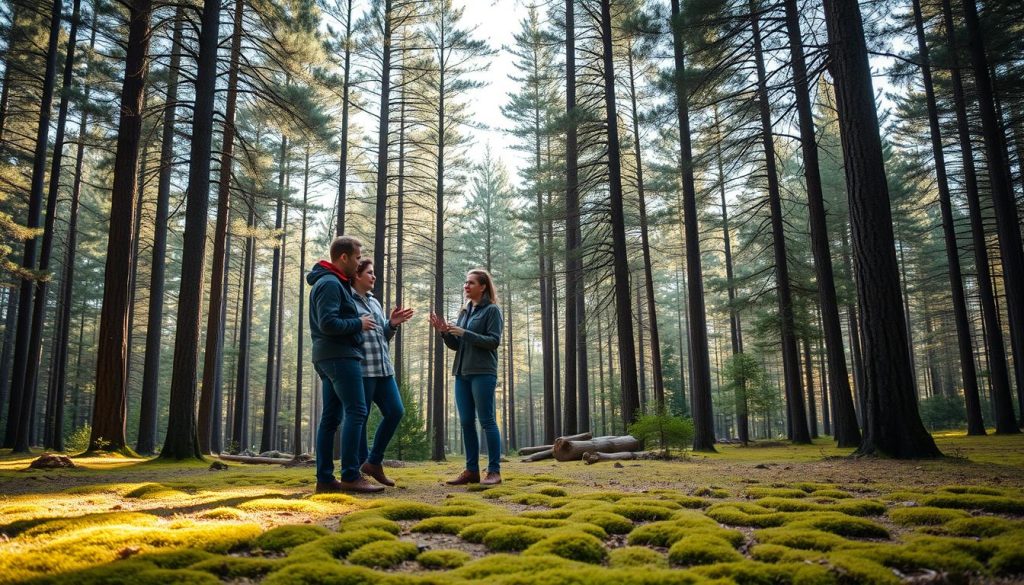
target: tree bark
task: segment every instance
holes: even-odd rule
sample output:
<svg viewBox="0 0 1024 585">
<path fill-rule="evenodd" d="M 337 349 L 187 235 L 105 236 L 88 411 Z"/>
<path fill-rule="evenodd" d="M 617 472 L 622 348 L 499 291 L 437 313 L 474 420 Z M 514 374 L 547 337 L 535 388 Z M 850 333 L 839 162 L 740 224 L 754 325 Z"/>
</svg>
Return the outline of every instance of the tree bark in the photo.
<svg viewBox="0 0 1024 585">
<path fill-rule="evenodd" d="M 305 295 L 300 292 L 299 297 L 297 344 L 296 377 L 295 406 L 295 416 L 293 438 L 293 453 L 296 459 L 302 452 L 302 407 L 304 356 L 304 325 Z M 304 183 L 303 192 L 302 223 L 300 239 L 299 284 L 299 291 L 305 291 L 306 240 L 310 170 L 309 166 L 310 154 L 310 146 L 307 142 L 304 163 Z M 316 424 L 311 419 L 311 425 Z"/>
<path fill-rule="evenodd" d="M 279 290 L 281 286 L 280 269 L 282 263 L 281 244 L 277 241 L 274 246 L 272 263 L 270 316 L 262 422 L 260 452 L 271 450 L 274 446 L 274 434 L 277 415 L 275 406 L 279 388 L 276 382 L 277 371 L 280 366 L 277 356 L 279 317 Z M 283 226 L 283 209 L 285 193 L 285 178 L 288 173 L 288 137 L 282 134 L 280 151 L 278 187 L 275 221 L 275 231 L 280 233 Z"/>
<path fill-rule="evenodd" d="M 152 455 L 156 447 L 158 408 L 158 390 L 163 321 L 167 232 L 171 179 L 173 166 L 177 104 L 178 77 L 182 50 L 181 43 L 184 17 L 180 6 L 175 14 L 164 111 L 153 245 L 147 321 L 144 369 L 140 402 L 140 417 L 136 452 L 143 455 Z"/>
<path fill-rule="evenodd" d="M 844 156 L 850 213 L 854 263 L 866 362 L 864 386 L 867 401 L 864 438 L 858 454 L 882 453 L 898 458 L 934 457 L 941 454 L 920 420 L 912 376 L 901 298 L 898 268 L 895 255 L 891 212 L 871 76 L 859 6 L 854 3 L 824 0 L 825 10 Z"/>
<path fill-rule="evenodd" d="M 130 19 L 125 74 L 121 95 L 120 116 L 111 203 L 111 213 L 105 269 L 103 301 L 100 318 L 95 390 L 89 451 L 127 451 L 125 432 L 127 397 L 127 356 L 129 283 L 132 244 L 137 234 L 133 234 L 139 151 L 141 134 L 144 87 L 148 68 L 148 49 L 150 37 L 151 0 L 134 0 L 129 8 Z"/>
<path fill-rule="evenodd" d="M 954 320 L 956 328 L 962 380 L 963 380 L 969 435 L 984 435 L 986 431 L 981 413 L 978 383 L 959 256 L 959 249 L 952 209 L 934 87 L 931 72 L 929 49 L 926 42 L 920 0 L 912 0 L 916 34 L 928 112 L 931 143 L 939 195 L 939 201 L 945 245 Z"/>
<path fill-rule="evenodd" d="M 634 336 L 625 230 L 618 121 L 616 107 L 611 25 L 610 0 L 601 0 L 601 33 L 603 50 L 605 119 L 607 135 L 610 203 L 611 211 L 611 233 L 613 252 L 613 266 L 615 301 L 620 357 L 620 378 L 622 386 L 624 425 L 634 423 L 639 412 L 639 396 L 636 355 L 632 341 Z"/>
<path fill-rule="evenodd" d="M 388 178 L 389 153 L 390 87 L 392 44 L 393 31 L 392 27 L 393 9 L 392 0 L 384 0 L 384 27 L 383 31 L 379 113 L 378 120 L 378 130 L 376 192 L 373 253 L 374 257 L 374 265 L 381 268 L 384 278 L 378 279 L 374 286 L 373 294 L 379 299 L 385 298 L 382 293 L 387 274 L 385 268 L 385 243 L 388 226 L 387 221 Z M 441 124 L 444 123 L 443 94 L 441 98 Z M 443 139 L 439 139 L 439 149 L 443 149 Z M 442 72 L 441 88 L 443 93 L 444 84 Z M 447 66 L 443 62 L 439 65 L 442 69 Z M 439 184 L 443 184 L 443 178 L 439 176 Z M 440 168 L 443 170 L 443 162 Z"/>
<path fill-rule="evenodd" d="M 1005 147 L 1005 134 L 996 111 L 995 94 L 983 43 L 975 0 L 963 0 L 963 6 L 969 51 L 975 79 L 975 84 L 982 124 L 990 188 L 997 228 L 1009 326 L 1016 381 L 1018 387 L 1024 386 L 1024 252 L 1022 248 L 1020 224 L 1013 189 L 1009 180 L 1010 172 Z M 1011 394 L 1008 386 L 994 388 L 993 397 L 997 434 L 1017 434 L 1020 430 L 1015 418 Z"/>
<path fill-rule="evenodd" d="M 708 341 L 700 252 L 699 231 L 689 123 L 688 95 L 682 33 L 683 27 L 678 0 L 671 0 L 674 65 L 674 85 L 679 128 L 682 163 L 683 207 L 685 230 L 688 299 L 691 390 L 691 405 L 694 424 L 694 451 L 713 451 L 715 441 L 711 395 L 710 362 L 707 349 Z"/>
<path fill-rule="evenodd" d="M 21 278 L 14 349 L 13 375 L 10 393 L 10 405 L 7 430 L 3 447 L 13 447 L 14 453 L 25 453 L 29 452 L 30 430 L 35 394 L 34 376 L 38 361 L 38 350 L 32 354 L 30 341 L 33 329 L 33 289 L 46 283 Z M 26 227 L 33 229 L 39 228 L 42 203 L 49 132 L 57 62 L 62 0 L 53 0 L 52 4 L 45 66 L 31 178 Z M 29 271 L 36 270 L 37 258 L 37 240 L 33 237 L 26 240 L 21 267 Z M 34 356 L 36 362 L 30 363 Z"/>
<path fill-rule="evenodd" d="M 213 112 L 217 71 L 216 67 L 220 10 L 220 0 L 204 0 L 199 37 L 195 99 L 182 257 L 193 260 L 182 263 L 181 285 L 179 291 L 167 434 L 160 458 L 179 460 L 189 458 L 203 459 L 198 439 L 196 416 L 198 349 L 201 305 L 203 298 L 205 255 L 209 202 Z M 215 280 L 211 286 L 217 286 L 220 282 Z"/>
<path fill-rule="evenodd" d="M 213 437 L 215 395 L 221 393 L 221 385 L 218 379 L 222 366 L 220 358 L 223 354 L 223 340 L 226 286 L 227 260 L 229 219 L 231 202 L 230 195 L 231 181 L 234 158 L 235 121 L 238 87 L 243 19 L 245 0 L 235 0 L 233 29 L 229 61 L 228 80 L 217 188 L 218 194 L 216 219 L 214 229 L 214 243 L 212 264 L 210 300 L 208 307 L 202 383 L 200 391 L 198 418 L 198 431 L 200 451 L 205 454 L 219 451 L 211 448 Z M 219 437 L 215 442 L 220 443 Z"/>
<path fill-rule="evenodd" d="M 809 86 L 796 0 L 785 0 L 786 19 L 800 132 L 811 233 L 811 242 L 827 359 L 828 386 L 831 390 L 835 409 L 834 428 L 838 446 L 846 448 L 859 446 L 861 440 L 849 383 L 835 283 L 821 180 L 814 120 L 810 100 Z"/>
<path fill-rule="evenodd" d="M 352 32 L 352 0 L 347 0 L 346 9 L 344 64 L 342 95 L 342 117 L 341 124 L 340 147 L 338 205 L 336 224 L 336 235 L 342 235 L 345 231 L 345 222 L 347 198 L 348 144 L 349 120 L 350 98 L 350 84 Z M 390 12 L 390 0 L 387 4 Z"/>
</svg>

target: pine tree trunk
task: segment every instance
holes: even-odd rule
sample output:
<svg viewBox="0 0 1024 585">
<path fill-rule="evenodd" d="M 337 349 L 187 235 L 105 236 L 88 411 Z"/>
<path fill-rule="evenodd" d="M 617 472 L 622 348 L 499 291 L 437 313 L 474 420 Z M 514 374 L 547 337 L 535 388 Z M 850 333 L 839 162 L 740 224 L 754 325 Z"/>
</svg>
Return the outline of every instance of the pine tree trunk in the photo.
<svg viewBox="0 0 1024 585">
<path fill-rule="evenodd" d="M 564 416 L 563 427 L 567 433 L 575 433 L 581 424 L 588 424 L 588 418 L 578 411 L 577 404 L 586 410 L 585 402 L 578 398 L 578 379 L 586 376 L 582 369 L 578 369 L 577 357 L 580 352 L 579 333 L 583 325 L 577 311 L 582 308 L 582 285 L 580 208 L 578 182 L 578 131 L 576 121 L 576 85 L 574 0 L 565 0 L 565 50 L 566 124 L 566 231 L 565 272 L 566 290 L 565 313 L 565 361 Z"/>
<path fill-rule="evenodd" d="M 248 448 L 249 441 L 248 426 L 250 362 L 251 326 L 253 307 L 253 293 L 255 265 L 255 238 L 249 233 L 246 237 L 242 299 L 241 320 L 238 345 L 238 353 L 232 431 L 232 451 L 243 452 Z M 255 226 L 255 202 L 250 199 L 248 207 L 247 232 Z"/>
<path fill-rule="evenodd" d="M 435 215 L 434 298 L 434 308 L 440 315 L 445 316 L 444 289 L 444 182 L 446 134 L 445 129 L 445 90 L 444 31 L 443 27 L 440 43 L 438 98 L 437 156 L 436 167 Z M 435 340 L 433 359 L 433 437 L 431 459 L 435 461 L 445 461 L 446 420 L 444 383 L 446 374 L 445 345 L 439 340 Z"/>
<path fill-rule="evenodd" d="M 931 72 L 929 51 L 925 38 L 920 0 L 913 0 L 913 6 L 917 41 L 928 111 L 931 143 L 937 180 L 942 221 L 954 319 L 956 328 L 961 371 L 963 382 L 969 435 L 985 435 L 985 429 L 981 413 L 979 391 L 971 337 L 959 256 L 959 247 L 953 215 L 936 101 Z"/>
<path fill-rule="evenodd" d="M 858 452 L 864 454 L 881 453 L 898 458 L 934 457 L 941 454 L 920 420 L 913 383 L 900 291 L 899 274 L 895 255 L 891 212 L 869 64 L 859 7 L 854 3 L 825 0 L 825 10 L 844 156 L 861 327 L 866 364 L 864 386 L 867 401 L 864 438 Z"/>
<path fill-rule="evenodd" d="M 404 305 L 404 278 L 405 178 L 406 113 L 405 94 L 405 79 L 403 74 L 400 98 L 400 118 L 398 166 L 397 203 L 396 234 L 395 287 L 395 306 L 400 307 Z M 400 386 L 406 387 L 404 359 L 404 335 L 400 326 L 393 339 L 395 379 Z"/>
<path fill-rule="evenodd" d="M 305 288 L 306 242 L 310 171 L 309 165 L 310 155 L 310 146 L 307 142 L 304 163 L 303 201 L 302 210 L 302 223 L 300 239 L 299 282 L 299 302 L 298 317 L 296 373 L 295 406 L 295 416 L 293 434 L 293 453 L 296 458 L 302 453 L 302 407 L 304 356 L 304 332 Z M 315 423 L 311 419 L 311 425 Z"/>
<path fill-rule="evenodd" d="M 510 291 L 509 300 L 505 307 L 507 342 L 506 348 L 507 352 L 506 364 L 508 369 L 507 388 L 508 427 L 507 434 L 508 447 L 513 450 L 518 447 L 517 432 L 517 422 L 515 414 L 516 405 L 515 398 L 515 375 L 514 346 L 512 313 L 514 305 L 513 296 Z"/>
<path fill-rule="evenodd" d="M 212 413 L 216 395 L 222 391 L 218 376 L 222 364 L 219 358 L 223 353 L 223 340 L 226 286 L 227 261 L 231 179 L 234 159 L 235 119 L 243 28 L 244 0 L 235 0 L 233 29 L 229 61 L 228 80 L 220 161 L 219 160 L 217 212 L 214 229 L 214 243 L 212 264 L 210 302 L 208 307 L 202 383 L 200 393 L 198 417 L 198 430 L 200 451 L 205 454 L 219 451 L 211 448 L 214 422 Z M 220 443 L 219 437 L 215 442 Z"/>
<path fill-rule="evenodd" d="M 144 369 L 140 402 L 140 417 L 136 452 L 143 455 L 152 455 L 156 449 L 158 406 L 158 391 L 161 345 L 163 334 L 163 302 L 165 282 L 167 230 L 172 169 L 174 153 L 178 74 L 181 60 L 181 42 L 184 20 L 182 9 L 178 8 L 175 14 L 164 112 L 154 234 L 149 292 Z"/>
<path fill-rule="evenodd" d="M 385 265 L 385 244 L 388 226 L 387 221 L 388 177 L 389 160 L 390 82 L 393 31 L 392 27 L 393 9 L 391 0 L 385 0 L 384 3 L 381 76 L 379 100 L 376 191 L 373 253 L 374 265 L 382 271 L 383 278 L 377 279 L 372 293 L 379 299 L 384 299 L 383 291 L 384 281 L 388 280 Z M 441 101 L 441 123 L 444 123 L 443 95 Z M 438 178 L 439 185 L 443 185 L 443 178 L 440 174 Z M 439 139 L 439 151 L 444 148 L 440 143 L 444 139 Z M 446 67 L 446 63 L 441 63 L 440 68 Z M 443 93 L 443 71 L 441 85 Z M 443 162 L 438 167 L 443 170 Z M 444 187 L 438 187 L 439 192 Z"/>
<path fill-rule="evenodd" d="M 997 229 L 1012 351 L 1017 386 L 1024 386 L 1024 251 L 1022 247 L 1020 225 L 1013 188 L 1009 181 L 1010 171 L 1005 149 L 1005 135 L 996 110 L 996 99 L 981 33 L 977 9 L 975 0 L 963 0 L 963 6 L 969 51 L 974 72 L 975 84 L 982 124 L 990 188 Z M 996 388 L 993 396 L 997 434 L 1015 434 L 1021 431 L 1015 417 L 1009 385 Z"/>
<path fill-rule="evenodd" d="M 271 278 L 270 315 L 263 410 L 260 449 L 260 453 L 274 449 L 274 434 L 276 417 L 275 406 L 278 389 L 276 382 L 277 370 L 280 366 L 277 357 L 279 318 L 279 309 L 280 267 L 282 263 L 280 243 L 276 243 L 273 252 Z M 275 220 L 275 229 L 279 234 L 283 226 L 283 209 L 285 193 L 285 178 L 288 173 L 288 137 L 281 135 L 278 186 Z"/>
<path fill-rule="evenodd" d="M 340 140 L 339 183 L 338 194 L 338 205 L 336 221 L 336 235 L 344 235 L 347 198 L 348 144 L 350 97 L 350 84 L 352 33 L 352 0 L 346 0 L 346 11 L 344 65 L 342 95 L 342 114 Z M 389 20 L 391 2 L 388 1 L 386 10 Z"/>
<path fill-rule="evenodd" d="M 111 213 L 105 269 L 103 301 L 100 317 L 95 390 L 89 451 L 127 451 L 125 435 L 127 390 L 126 386 L 129 283 L 132 244 L 137 234 L 132 233 L 134 225 L 135 201 L 138 192 L 137 171 L 141 134 L 144 87 L 148 66 L 148 52 L 152 6 L 151 0 L 134 0 L 129 8 L 130 18 L 125 74 L 121 95 L 120 117 L 111 204 Z"/>
<path fill-rule="evenodd" d="M 640 409 L 636 356 L 632 341 L 634 337 L 633 327 L 632 304 L 630 289 L 621 173 L 620 146 L 615 96 L 614 65 L 612 55 L 612 42 L 610 0 L 601 0 L 601 32 L 603 51 L 605 119 L 607 135 L 610 203 L 611 213 L 611 233 L 613 253 L 613 270 L 617 331 L 620 342 L 620 376 L 622 387 L 624 424 L 629 425 L 636 420 Z"/>
<path fill-rule="evenodd" d="M 29 449 L 30 431 L 35 394 L 34 376 L 38 363 L 38 350 L 32 354 L 30 342 L 35 320 L 33 316 L 33 290 L 45 284 L 45 280 L 38 282 L 25 278 L 21 278 L 14 349 L 13 375 L 10 393 L 10 405 L 7 431 L 3 447 L 13 447 L 15 453 L 27 453 Z M 31 178 L 26 227 L 33 229 L 39 228 L 43 194 L 50 122 L 57 63 L 62 0 L 53 0 L 52 5 L 44 75 Z M 26 239 L 21 267 L 30 271 L 37 269 L 37 244 L 35 237 Z"/>
<path fill-rule="evenodd" d="M 814 120 L 810 100 L 809 88 L 796 0 L 785 0 L 786 19 L 797 109 L 798 113 L 811 233 L 811 242 L 822 322 L 828 361 L 828 387 L 833 394 L 835 438 L 839 447 L 858 447 L 861 439 L 852 398 L 842 337 L 842 330 L 837 299 L 821 180 Z"/>
<path fill-rule="evenodd" d="M 807 398 L 807 413 L 811 439 L 818 438 L 817 414 L 814 385 L 814 370 L 809 338 L 804 336 L 803 343 L 805 378 L 805 383 Z"/>
<path fill-rule="evenodd" d="M 167 435 L 160 457 L 179 460 L 189 458 L 202 459 L 198 438 L 196 417 L 198 349 L 205 266 L 205 255 L 209 202 L 213 112 L 217 71 L 217 55 L 220 6 L 220 0 L 204 0 L 199 38 L 195 100 L 182 256 L 193 260 L 182 264 L 181 284 L 179 289 Z M 214 281 L 211 286 L 218 286 L 220 281 Z M 216 330 L 209 333 L 216 336 Z"/>
<path fill-rule="evenodd" d="M 691 385 L 691 402 L 694 425 L 694 451 L 713 451 L 715 441 L 711 395 L 710 362 L 707 349 L 708 341 L 700 252 L 699 232 L 689 124 L 688 93 L 685 82 L 686 74 L 682 34 L 683 26 L 678 0 L 671 0 L 674 62 L 675 68 L 674 77 L 682 162 L 683 206 L 685 230 L 689 325 L 689 338 Z"/>
<path fill-rule="evenodd" d="M 643 164 L 641 153 L 639 127 L 639 116 L 636 93 L 633 54 L 630 49 L 628 58 L 632 122 L 634 138 L 634 155 L 636 159 L 637 184 L 641 235 L 641 245 L 644 267 L 644 288 L 646 296 L 648 326 L 650 327 L 651 347 L 652 378 L 656 412 L 662 412 L 665 408 L 665 400 L 664 379 L 662 366 L 660 338 L 654 293 L 653 272 L 650 247 L 646 199 L 644 187 Z"/>
<path fill-rule="evenodd" d="M 757 76 L 758 103 L 761 125 L 761 137 L 764 150 L 774 255 L 776 288 L 779 307 L 780 330 L 787 411 L 792 429 L 792 440 L 797 444 L 810 442 L 804 397 L 801 383 L 800 361 L 795 332 L 791 285 L 789 278 L 778 176 L 765 69 L 763 57 L 758 9 L 756 0 L 750 0 L 754 53 Z"/>
</svg>

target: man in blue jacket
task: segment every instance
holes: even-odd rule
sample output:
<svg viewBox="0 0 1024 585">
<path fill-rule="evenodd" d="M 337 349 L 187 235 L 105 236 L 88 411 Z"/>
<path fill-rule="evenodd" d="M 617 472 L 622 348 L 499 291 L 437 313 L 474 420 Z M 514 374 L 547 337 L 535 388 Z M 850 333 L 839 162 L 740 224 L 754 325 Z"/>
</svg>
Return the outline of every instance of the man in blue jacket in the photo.
<svg viewBox="0 0 1024 585">
<path fill-rule="evenodd" d="M 330 261 L 320 260 L 307 275 L 310 302 L 309 319 L 312 342 L 312 356 L 315 369 L 323 383 L 323 410 L 316 438 L 316 493 L 327 493 L 343 491 L 369 493 L 382 491 L 385 487 L 369 483 L 359 472 L 358 448 L 360 435 L 364 435 L 368 409 L 363 388 L 362 365 L 362 332 L 375 328 L 373 318 L 368 315 L 361 317 L 353 298 L 351 283 L 361 257 L 361 241 L 351 236 L 339 236 L 332 241 L 330 248 Z M 333 441 L 340 422 L 341 426 L 341 481 L 334 477 Z"/>
</svg>

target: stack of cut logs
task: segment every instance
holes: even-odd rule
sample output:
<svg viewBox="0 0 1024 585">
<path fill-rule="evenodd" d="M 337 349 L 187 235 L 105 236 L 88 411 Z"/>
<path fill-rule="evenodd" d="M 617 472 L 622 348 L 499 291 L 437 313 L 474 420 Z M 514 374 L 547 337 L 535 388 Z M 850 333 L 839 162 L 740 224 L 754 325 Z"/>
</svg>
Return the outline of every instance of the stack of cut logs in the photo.
<svg viewBox="0 0 1024 585">
<path fill-rule="evenodd" d="M 653 457 L 653 453 L 640 451 L 640 440 L 630 435 L 593 437 L 590 432 L 556 438 L 553 444 L 522 448 L 518 453 L 524 457 L 521 461 L 530 462 L 553 458 L 558 461 L 583 461 L 589 465 L 600 461 L 642 459 Z"/>
</svg>

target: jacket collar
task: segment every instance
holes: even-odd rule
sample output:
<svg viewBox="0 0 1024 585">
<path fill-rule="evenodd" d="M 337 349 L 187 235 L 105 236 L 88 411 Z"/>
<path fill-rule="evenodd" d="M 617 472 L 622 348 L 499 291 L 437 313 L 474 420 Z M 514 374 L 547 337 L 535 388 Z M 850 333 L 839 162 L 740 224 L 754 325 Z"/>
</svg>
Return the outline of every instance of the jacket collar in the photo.
<svg viewBox="0 0 1024 585">
<path fill-rule="evenodd" d="M 339 278 L 342 282 L 349 283 L 350 279 L 342 272 L 332 263 L 326 260 L 321 260 L 317 264 L 327 270 Z"/>
</svg>

